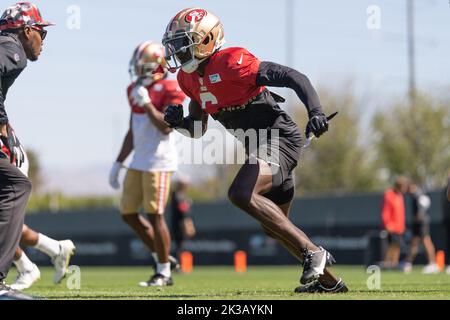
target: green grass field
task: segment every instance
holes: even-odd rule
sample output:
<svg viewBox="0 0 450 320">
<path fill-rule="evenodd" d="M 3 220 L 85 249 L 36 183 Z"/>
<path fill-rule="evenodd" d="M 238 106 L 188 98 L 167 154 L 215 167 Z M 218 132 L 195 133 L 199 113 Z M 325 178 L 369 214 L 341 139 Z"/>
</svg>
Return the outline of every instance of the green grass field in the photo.
<svg viewBox="0 0 450 320">
<path fill-rule="evenodd" d="M 68 290 L 66 281 L 58 285 L 52 284 L 53 272 L 51 268 L 41 268 L 41 279 L 31 288 L 24 292 L 48 299 L 216 299 L 224 300 L 229 299 L 249 299 L 253 300 L 280 299 L 407 299 L 450 299 L 450 276 L 444 273 L 432 275 L 423 275 L 420 268 L 414 269 L 413 273 L 406 275 L 400 272 L 386 271 L 381 271 L 381 290 L 368 290 L 366 283 L 369 276 L 363 267 L 347 266 L 341 266 L 333 269 L 338 275 L 342 276 L 350 290 L 350 293 L 330 295 L 318 294 L 310 295 L 293 293 L 293 289 L 298 285 L 298 280 L 301 269 L 297 267 L 250 267 L 246 273 L 238 274 L 231 267 L 196 267 L 191 274 L 174 274 L 174 287 L 154 288 L 141 288 L 137 286 L 138 282 L 147 279 L 150 273 L 150 268 L 136 267 L 81 267 L 81 286 L 79 290 Z M 10 283 L 15 275 L 15 270 L 12 270 L 8 279 Z"/>
</svg>

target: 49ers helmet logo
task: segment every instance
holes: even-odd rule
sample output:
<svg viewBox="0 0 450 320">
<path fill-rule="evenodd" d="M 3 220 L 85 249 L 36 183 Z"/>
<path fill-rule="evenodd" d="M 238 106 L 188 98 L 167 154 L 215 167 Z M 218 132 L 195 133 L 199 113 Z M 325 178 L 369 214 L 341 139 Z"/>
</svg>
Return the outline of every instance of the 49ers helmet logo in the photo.
<svg viewBox="0 0 450 320">
<path fill-rule="evenodd" d="M 195 9 L 187 13 L 185 18 L 186 20 L 186 22 L 197 22 L 201 20 L 206 14 L 206 11 L 201 9 Z"/>
</svg>

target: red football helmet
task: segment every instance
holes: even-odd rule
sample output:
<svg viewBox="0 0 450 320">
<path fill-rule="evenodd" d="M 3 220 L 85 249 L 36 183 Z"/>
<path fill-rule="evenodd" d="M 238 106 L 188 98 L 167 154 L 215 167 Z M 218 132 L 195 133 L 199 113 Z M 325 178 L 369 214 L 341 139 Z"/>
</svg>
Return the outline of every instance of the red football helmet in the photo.
<svg viewBox="0 0 450 320">
<path fill-rule="evenodd" d="M 0 18 L 0 31 L 2 30 L 15 29 L 27 26 L 40 29 L 47 26 L 51 26 L 55 24 L 43 20 L 39 10 L 36 5 L 28 2 L 21 2 L 11 6 L 5 10 L 3 14 Z"/>
</svg>

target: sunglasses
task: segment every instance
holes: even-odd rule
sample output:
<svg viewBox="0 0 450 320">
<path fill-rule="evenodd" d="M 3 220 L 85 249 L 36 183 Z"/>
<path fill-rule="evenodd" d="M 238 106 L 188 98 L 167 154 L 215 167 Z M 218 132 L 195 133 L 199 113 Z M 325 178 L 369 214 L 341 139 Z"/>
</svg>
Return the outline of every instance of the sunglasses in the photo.
<svg viewBox="0 0 450 320">
<path fill-rule="evenodd" d="M 31 28 L 36 31 L 39 32 L 42 42 L 46 37 L 47 33 L 47 30 L 32 26 Z"/>
</svg>

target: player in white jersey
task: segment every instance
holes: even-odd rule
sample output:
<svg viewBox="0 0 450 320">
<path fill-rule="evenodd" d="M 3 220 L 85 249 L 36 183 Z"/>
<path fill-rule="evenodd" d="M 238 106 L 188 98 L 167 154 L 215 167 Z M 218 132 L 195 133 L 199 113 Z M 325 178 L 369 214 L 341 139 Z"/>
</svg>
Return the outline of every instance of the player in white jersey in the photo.
<svg viewBox="0 0 450 320">
<path fill-rule="evenodd" d="M 123 163 L 133 150 L 134 154 L 128 168 L 124 182 L 120 210 L 123 219 L 135 232 L 149 249 L 156 262 L 156 271 L 149 281 L 141 282 L 140 286 L 157 286 L 172 285 L 171 269 L 177 264 L 176 260 L 169 255 L 171 239 L 163 214 L 165 210 L 170 188 L 170 179 L 173 172 L 177 170 L 177 154 L 171 130 L 164 121 L 164 112 L 167 106 L 173 104 L 180 104 L 184 101 L 185 97 L 176 80 L 168 80 L 160 66 L 165 66 L 164 51 L 162 45 L 148 41 L 141 44 L 135 49 L 130 64 L 130 73 L 134 80 L 127 89 L 127 93 L 131 110 L 130 127 L 125 137 L 119 154 L 110 172 L 110 185 L 117 190 L 120 186 L 118 179 L 120 169 L 124 167 Z M 138 213 L 142 206 L 150 221 Z"/>
</svg>

